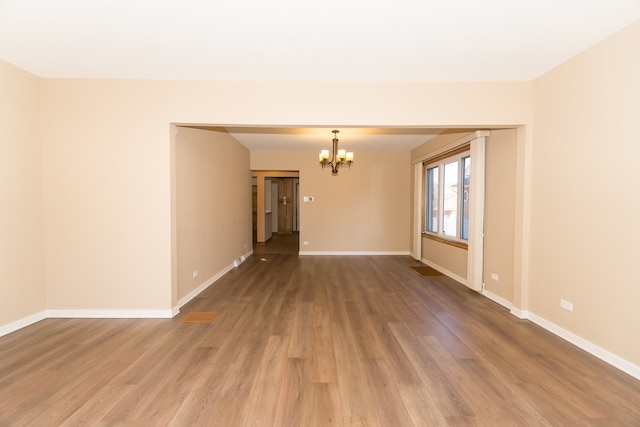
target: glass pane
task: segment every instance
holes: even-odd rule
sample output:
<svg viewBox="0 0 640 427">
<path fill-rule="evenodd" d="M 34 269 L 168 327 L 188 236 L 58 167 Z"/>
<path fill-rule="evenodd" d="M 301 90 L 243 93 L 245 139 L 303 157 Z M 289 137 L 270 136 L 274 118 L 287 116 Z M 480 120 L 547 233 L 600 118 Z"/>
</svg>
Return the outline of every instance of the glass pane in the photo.
<svg viewBox="0 0 640 427">
<path fill-rule="evenodd" d="M 444 191 L 443 200 L 444 204 L 443 221 L 443 231 L 446 236 L 457 237 L 458 213 L 459 200 L 458 197 L 458 161 L 450 163 L 444 165 L 444 174 L 443 178 L 444 184 Z"/>
<path fill-rule="evenodd" d="M 470 183 L 470 177 L 471 157 L 466 157 L 462 159 L 463 165 L 463 187 L 462 210 L 461 238 L 468 241 L 469 235 L 469 205 Z"/>
<path fill-rule="evenodd" d="M 427 203 L 426 210 L 426 231 L 438 233 L 438 195 L 439 191 L 438 168 L 436 167 L 427 170 L 427 195 L 426 199 Z"/>
</svg>

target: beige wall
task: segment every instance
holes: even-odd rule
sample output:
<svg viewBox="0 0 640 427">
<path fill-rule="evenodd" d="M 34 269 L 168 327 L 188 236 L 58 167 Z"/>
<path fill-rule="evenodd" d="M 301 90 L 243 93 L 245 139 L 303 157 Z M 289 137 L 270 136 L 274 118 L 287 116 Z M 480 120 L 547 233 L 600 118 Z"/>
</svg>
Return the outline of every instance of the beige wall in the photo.
<svg viewBox="0 0 640 427">
<path fill-rule="evenodd" d="M 249 151 L 227 133 L 180 127 L 177 130 L 175 151 L 176 173 L 177 280 L 177 298 L 181 299 L 201 286 L 211 283 L 215 277 L 232 265 L 235 259 L 249 252 L 252 244 L 251 191 L 251 173 L 249 167 Z M 197 277 L 193 277 L 194 270 L 198 272 Z"/>
<path fill-rule="evenodd" d="M 172 308 L 171 267 L 170 153 L 169 121 L 166 116 L 166 101 L 160 101 L 160 84 L 141 82 L 110 82 L 79 80 L 43 80 L 43 162 L 47 307 L 56 310 L 168 310 Z"/>
<path fill-rule="evenodd" d="M 638 243 L 640 239 L 640 201 L 638 189 L 637 160 L 640 156 L 637 126 L 640 122 L 640 23 L 636 23 L 538 79 L 534 83 L 535 139 L 532 162 L 533 192 L 531 200 L 530 311 L 640 366 L 640 340 L 637 335 L 640 322 L 640 275 Z M 560 298 L 574 303 L 573 313 L 560 308 Z"/>
<path fill-rule="evenodd" d="M 468 284 L 468 250 L 456 247 L 427 238 L 422 238 L 422 260 L 444 273 L 465 284 Z"/>
<path fill-rule="evenodd" d="M 403 84 L 245 83 L 56 79 L 43 79 L 42 84 L 42 126 L 47 307 L 53 309 L 118 310 L 171 310 L 178 300 L 175 231 L 172 227 L 172 170 L 175 162 L 170 133 L 171 123 L 190 124 L 335 125 L 423 126 L 458 125 L 473 123 L 523 123 L 530 115 L 530 83 L 407 83 Z M 354 199 L 374 206 L 396 204 L 395 196 L 383 201 L 379 194 L 367 194 L 369 188 L 379 188 L 392 173 L 378 155 L 372 161 L 381 163 L 367 169 L 368 159 L 364 153 L 358 155 L 356 169 L 318 188 L 306 189 L 322 199 L 333 199 L 335 215 L 354 209 Z M 383 222 L 406 223 L 406 207 L 400 207 L 399 221 L 387 217 L 387 210 L 360 213 L 368 221 L 358 222 L 320 213 L 318 223 L 338 222 L 337 227 L 352 228 L 360 236 L 365 228 L 370 235 L 359 241 L 340 245 L 342 250 L 410 250 L 398 242 L 407 241 L 407 229 L 398 233 L 398 241 L 384 242 L 386 231 L 372 229 L 372 225 Z M 363 185 L 366 190 L 348 196 L 340 190 L 348 178 Z M 309 244 L 318 250 L 329 246 L 327 237 L 314 237 Z M 327 188 L 337 189 L 342 205 L 328 192 Z M 315 163 L 318 155 L 314 152 L 308 161 Z M 259 166 L 251 164 L 253 168 L 274 167 L 278 165 Z M 312 170 L 321 173 L 315 164 Z M 305 219 L 301 218 L 304 233 Z"/>
<path fill-rule="evenodd" d="M 517 129 L 506 129 L 504 130 L 492 130 L 486 145 L 485 176 L 485 230 L 484 253 L 484 281 L 487 291 L 492 293 L 509 302 L 513 302 L 514 272 L 514 249 L 516 194 L 516 163 Z M 498 280 L 492 279 L 491 273 L 498 274 Z"/>
<path fill-rule="evenodd" d="M 357 151 L 356 162 L 352 168 L 340 170 L 338 176 L 332 176 L 330 169 L 322 169 L 318 163 L 318 151 L 279 152 L 275 151 L 251 151 L 251 168 L 255 170 L 300 170 L 300 196 L 314 196 L 314 202 L 300 203 L 300 230 L 301 252 L 367 252 L 408 253 L 409 248 L 410 178 L 410 153 L 406 151 Z M 310 244 L 301 245 L 305 240 Z"/>
<path fill-rule="evenodd" d="M 42 186 L 42 153 L 40 139 L 41 130 L 40 87 L 39 79 L 12 66 L 0 61 L 0 147 L 0 224 L 0 327 L 45 310 Z"/>
</svg>

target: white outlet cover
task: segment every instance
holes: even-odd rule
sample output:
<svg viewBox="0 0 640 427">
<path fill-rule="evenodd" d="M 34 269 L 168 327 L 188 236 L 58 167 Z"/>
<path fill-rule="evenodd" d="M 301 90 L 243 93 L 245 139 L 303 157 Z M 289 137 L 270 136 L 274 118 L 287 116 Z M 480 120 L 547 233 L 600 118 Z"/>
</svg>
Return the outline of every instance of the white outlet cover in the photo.
<svg viewBox="0 0 640 427">
<path fill-rule="evenodd" d="M 560 304 L 561 308 L 565 309 L 569 311 L 573 311 L 573 304 L 570 302 L 563 299 L 561 299 Z"/>
</svg>

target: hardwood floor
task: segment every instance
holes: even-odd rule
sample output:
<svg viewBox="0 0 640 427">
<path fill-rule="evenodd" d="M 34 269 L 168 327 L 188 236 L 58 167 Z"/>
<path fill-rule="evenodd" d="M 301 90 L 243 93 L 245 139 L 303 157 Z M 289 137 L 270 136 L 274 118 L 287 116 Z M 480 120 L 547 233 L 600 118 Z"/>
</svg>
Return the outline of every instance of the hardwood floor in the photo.
<svg viewBox="0 0 640 427">
<path fill-rule="evenodd" d="M 326 257 L 271 254 L 266 261 L 254 255 L 194 299 L 173 319 L 49 319 L 0 338 L 0 426 L 193 426 L 640 426 L 640 382 L 613 368 L 529 322 L 516 319 L 502 307 L 443 276 L 421 276 L 408 267 L 417 263 L 409 257 Z M 196 311 L 220 312 L 213 323 L 184 323 L 185 316 Z"/>
<path fill-rule="evenodd" d="M 262 244 L 257 244 L 254 240 L 253 249 L 253 253 L 261 255 L 268 254 L 299 254 L 299 232 L 294 232 L 290 234 L 285 234 L 273 233 L 272 237 L 266 242 Z"/>
</svg>

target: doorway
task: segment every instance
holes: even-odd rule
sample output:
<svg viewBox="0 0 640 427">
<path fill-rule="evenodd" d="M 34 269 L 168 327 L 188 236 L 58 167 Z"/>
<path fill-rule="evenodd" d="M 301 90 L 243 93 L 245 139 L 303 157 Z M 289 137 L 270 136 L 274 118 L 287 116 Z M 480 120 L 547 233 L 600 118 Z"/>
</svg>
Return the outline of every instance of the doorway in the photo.
<svg viewBox="0 0 640 427">
<path fill-rule="evenodd" d="M 297 254 L 299 250 L 299 171 L 253 171 L 253 204 L 254 253 L 274 253 Z"/>
</svg>

